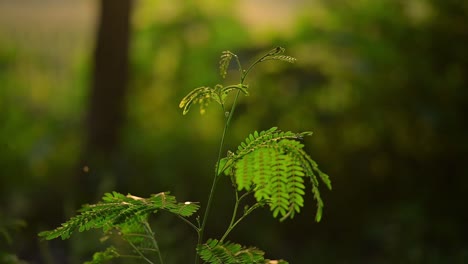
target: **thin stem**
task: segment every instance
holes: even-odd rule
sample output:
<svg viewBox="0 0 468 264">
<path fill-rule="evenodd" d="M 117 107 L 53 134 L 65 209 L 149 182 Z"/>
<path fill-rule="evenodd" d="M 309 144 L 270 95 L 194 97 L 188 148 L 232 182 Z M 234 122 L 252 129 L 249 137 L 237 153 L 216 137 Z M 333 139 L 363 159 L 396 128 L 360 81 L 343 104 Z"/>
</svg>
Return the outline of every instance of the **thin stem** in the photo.
<svg viewBox="0 0 468 264">
<path fill-rule="evenodd" d="M 224 130 L 226 133 L 229 126 L 234 112 L 236 108 L 238 98 L 239 98 L 241 92 L 242 91 L 238 90 L 234 99 L 232 107 L 226 122 Z M 220 149 L 220 150 L 218 157 L 218 162 L 217 160 L 218 164 L 221 158 L 222 148 L 224 147 L 223 145 Z M 225 134 L 223 131 L 222 143 L 224 144 L 224 138 Z M 218 167 L 215 174 L 219 175 L 220 172 Z M 243 83 L 240 84 L 243 85 Z"/>
<path fill-rule="evenodd" d="M 250 191 L 245 193 L 239 198 L 239 202 L 253 192 L 254 191 Z"/>
<path fill-rule="evenodd" d="M 244 210 L 244 214 L 238 219 L 234 222 L 232 220 L 234 220 L 233 218 L 231 221 L 231 222 L 228 228 L 225 233 L 220 240 L 222 242 L 229 234 L 242 220 L 256 209 L 261 206 L 261 205 L 257 203 L 245 211 Z M 236 202 L 236 210 L 238 205 Z"/>
<path fill-rule="evenodd" d="M 148 263 L 153 264 L 155 263 L 153 262 L 146 257 L 144 255 L 132 242 L 128 241 L 128 243 L 132 246 L 139 256 L 148 262 Z"/>
<path fill-rule="evenodd" d="M 238 208 L 240 201 L 239 196 L 237 190 L 235 190 L 235 192 L 236 202 L 234 207 L 233 212 L 229 226 L 230 227 L 232 226 L 234 222 L 237 215 Z M 227 235 L 226 236 L 226 232 L 220 240 L 220 242 L 224 242 L 223 241 Z"/>
<path fill-rule="evenodd" d="M 251 64 L 245 71 L 241 71 L 241 82 L 242 84 L 245 78 L 246 78 L 248 74 L 253 68 L 255 66 L 259 63 L 265 60 L 265 58 L 271 56 L 272 54 L 272 52 L 278 52 L 278 48 L 277 48 L 273 50 L 264 55 Z M 237 59 L 237 56 L 236 57 Z"/>
<path fill-rule="evenodd" d="M 194 229 L 197 233 L 199 232 L 199 228 L 196 226 L 191 222 L 187 219 L 179 215 L 175 215 L 179 218 L 185 222 Z"/>
<path fill-rule="evenodd" d="M 221 159 L 224 146 L 225 138 L 232 118 L 236 108 L 238 98 L 240 94 L 240 90 L 238 90 L 235 97 L 230 111 L 225 123 L 219 147 L 215 173 L 210 192 L 205 212 L 199 229 L 198 230 L 198 238 L 197 247 L 202 244 L 206 223 L 210 212 L 217 183 L 219 179 L 220 172 L 219 163 Z M 240 86 L 242 87 L 245 79 L 254 66 L 260 62 L 266 57 L 270 55 L 268 54 L 263 56 L 252 64 L 251 64 L 247 70 L 243 70 L 242 66 L 239 59 L 237 55 L 233 54 L 239 69 L 240 77 Z M 236 225 L 246 216 L 245 211 L 244 214 L 239 220 L 232 224 L 228 230 L 223 238 L 229 233 L 232 229 Z M 196 253 L 195 260 L 195 264 L 199 264 L 199 258 Z M 236 201 L 236 206 L 238 206 L 239 200 Z M 223 107 L 224 110 L 224 104 Z"/>
<path fill-rule="evenodd" d="M 155 238 L 154 239 L 154 234 L 151 228 L 148 223 L 148 222 L 145 221 L 143 224 L 144 227 L 146 232 L 152 235 L 150 240 L 151 240 L 155 249 L 156 249 L 159 260 L 160 263 L 163 264 L 164 262 L 161 255 L 158 244 Z"/>
<path fill-rule="evenodd" d="M 248 192 L 244 193 L 240 198 L 237 190 L 235 190 L 236 202 L 234 206 L 233 213 L 229 226 L 226 231 L 225 233 L 220 240 L 220 242 L 223 242 L 224 240 L 228 235 L 234 228 L 238 223 L 255 209 L 258 207 L 257 204 L 250 208 L 246 211 L 244 211 L 244 215 L 236 221 L 235 219 L 237 215 L 238 208 L 240 204 L 241 201 L 251 193 L 252 192 Z"/>
<path fill-rule="evenodd" d="M 237 102 L 238 98 L 240 94 L 239 90 L 236 95 L 230 112 L 225 124 L 222 135 L 219 149 L 218 154 L 217 163 L 214 177 L 208 200 L 207 205 L 200 228 L 198 230 L 198 241 L 197 246 L 201 245 L 203 241 L 203 238 L 205 227 L 211 207 L 217 183 L 219 179 L 220 170 L 219 169 L 219 162 L 220 162 L 224 146 L 225 137 L 231 121 Z M 197 264 L 199 260 L 198 255 L 196 255 L 195 264 Z"/>
<path fill-rule="evenodd" d="M 222 242 L 228 235 L 237 225 L 238 224 L 245 218 L 248 214 L 245 213 L 243 216 L 238 219 L 235 223 L 230 226 L 221 239 Z"/>
</svg>

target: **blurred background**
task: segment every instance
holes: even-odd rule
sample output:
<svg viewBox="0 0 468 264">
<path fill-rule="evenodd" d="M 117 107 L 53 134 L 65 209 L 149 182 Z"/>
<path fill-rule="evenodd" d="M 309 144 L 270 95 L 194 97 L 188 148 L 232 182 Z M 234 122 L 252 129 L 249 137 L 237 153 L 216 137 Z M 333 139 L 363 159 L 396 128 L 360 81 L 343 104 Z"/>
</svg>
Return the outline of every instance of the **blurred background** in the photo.
<svg viewBox="0 0 468 264">
<path fill-rule="evenodd" d="M 183 117 L 178 105 L 180 99 L 195 87 L 238 81 L 234 68 L 225 82 L 218 75 L 218 60 L 222 50 L 232 50 L 246 64 L 254 57 L 276 46 L 286 47 L 286 54 L 299 58 L 295 65 L 278 62 L 260 64 L 249 77 L 251 96 L 242 98 L 227 143 L 232 151 L 250 132 L 277 126 L 284 130 L 298 131 L 313 130 L 314 136 L 305 139 L 306 149 L 332 179 L 333 191 L 322 190 L 325 206 L 322 223 L 314 223 L 315 204 L 312 195 L 307 194 L 306 207 L 295 219 L 280 223 L 271 217 L 268 209 L 258 211 L 244 221 L 229 239 L 247 245 L 254 245 L 264 250 L 269 258 L 283 258 L 293 263 L 468 263 L 468 168 L 467 124 L 463 113 L 468 113 L 468 1 L 456 0 L 315 0 L 311 1 L 249 0 L 174 0 L 170 1 L 150 0 L 0 0 L 0 263 L 80 263 L 105 245 L 99 242 L 99 232 L 80 233 L 70 240 L 39 241 L 37 232 L 54 228 L 74 214 L 79 205 L 97 201 L 103 193 L 112 190 L 142 196 L 169 190 L 181 200 L 200 201 L 203 209 L 207 199 L 224 115 L 214 105 L 201 117 L 196 110 Z M 154 226 L 167 263 L 185 263 L 193 259 L 195 234 L 181 222 L 169 216 L 155 216 Z M 206 238 L 219 236 L 227 226 L 233 203 L 229 181 L 220 182 Z"/>
</svg>

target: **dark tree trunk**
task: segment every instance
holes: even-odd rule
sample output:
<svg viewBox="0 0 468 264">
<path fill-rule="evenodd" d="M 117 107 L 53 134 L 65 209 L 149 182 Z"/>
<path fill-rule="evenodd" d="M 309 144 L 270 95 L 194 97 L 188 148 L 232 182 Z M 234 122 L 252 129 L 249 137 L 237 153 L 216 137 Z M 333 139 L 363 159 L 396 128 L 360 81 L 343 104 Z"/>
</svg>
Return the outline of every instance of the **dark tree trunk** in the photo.
<svg viewBox="0 0 468 264">
<path fill-rule="evenodd" d="M 128 87 L 129 50 L 130 28 L 130 19 L 132 0 L 100 0 L 100 10 L 94 57 L 94 67 L 92 73 L 92 79 L 87 118 L 87 138 L 77 179 L 79 188 L 76 198 L 78 205 L 84 202 L 90 202 L 98 196 L 99 187 L 102 183 L 104 177 L 109 177 L 111 181 L 115 182 L 115 161 L 118 150 L 120 130 L 124 122 L 126 104 L 125 104 Z"/>
</svg>

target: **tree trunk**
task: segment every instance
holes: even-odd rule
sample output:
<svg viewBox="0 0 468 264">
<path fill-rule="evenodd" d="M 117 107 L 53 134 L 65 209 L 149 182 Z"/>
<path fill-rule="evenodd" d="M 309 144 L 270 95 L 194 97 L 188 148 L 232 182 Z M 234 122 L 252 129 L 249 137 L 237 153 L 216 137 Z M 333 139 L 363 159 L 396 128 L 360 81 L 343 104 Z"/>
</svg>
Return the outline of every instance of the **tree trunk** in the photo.
<svg viewBox="0 0 468 264">
<path fill-rule="evenodd" d="M 120 137 L 120 132 L 124 119 L 126 106 L 125 102 L 128 86 L 130 23 L 132 0 L 100 0 L 100 10 L 94 57 L 94 64 L 87 117 L 87 141 L 84 149 L 77 180 L 78 193 L 75 198 L 78 206 L 84 202 L 89 202 L 97 197 L 104 177 L 108 177 L 111 181 L 115 183 L 115 167 Z"/>
</svg>

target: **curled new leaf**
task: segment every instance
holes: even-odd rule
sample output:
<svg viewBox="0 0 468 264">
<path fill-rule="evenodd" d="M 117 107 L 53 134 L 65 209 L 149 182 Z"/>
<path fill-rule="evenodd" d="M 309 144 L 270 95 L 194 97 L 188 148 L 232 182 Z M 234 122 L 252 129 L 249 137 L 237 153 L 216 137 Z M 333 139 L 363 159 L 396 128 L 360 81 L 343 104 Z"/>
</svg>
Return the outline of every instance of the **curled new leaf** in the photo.
<svg viewBox="0 0 468 264">
<path fill-rule="evenodd" d="M 227 70 L 231 60 L 233 56 L 235 56 L 236 55 L 229 51 L 223 51 L 221 56 L 219 64 L 220 64 L 219 69 L 220 69 L 220 73 L 223 79 L 227 74 Z"/>
<path fill-rule="evenodd" d="M 205 109 L 210 102 L 214 99 L 216 101 L 220 102 L 220 99 L 218 95 L 213 88 L 209 87 L 202 86 L 197 88 L 193 90 L 182 99 L 179 105 L 180 108 L 183 108 L 183 115 L 187 114 L 190 109 L 191 105 L 197 103 L 200 105 L 200 114 L 204 114 L 206 110 Z"/>
<path fill-rule="evenodd" d="M 223 86 L 220 84 L 216 84 L 215 88 L 207 87 L 199 87 L 193 90 L 182 99 L 179 105 L 180 108 L 183 108 L 183 115 L 187 114 L 190 109 L 191 105 L 197 103 L 200 105 L 200 113 L 204 114 L 209 103 L 214 101 L 223 106 L 225 102 L 227 95 L 231 92 L 236 90 L 241 92 L 248 97 L 247 85 L 240 84 L 236 85 Z"/>
<path fill-rule="evenodd" d="M 236 90 L 241 92 L 246 96 L 250 95 L 249 94 L 248 90 L 248 85 L 238 84 L 240 85 L 232 85 L 224 87 L 221 87 L 219 90 L 219 97 L 221 98 L 221 102 L 223 105 L 225 101 L 228 94 L 232 91 Z"/>
<path fill-rule="evenodd" d="M 277 47 L 269 52 L 259 60 L 260 62 L 268 60 L 277 60 L 293 63 L 296 61 L 296 58 L 286 55 L 279 55 L 283 53 L 284 53 L 285 49 L 281 47 Z"/>
</svg>

